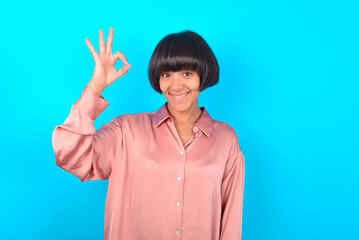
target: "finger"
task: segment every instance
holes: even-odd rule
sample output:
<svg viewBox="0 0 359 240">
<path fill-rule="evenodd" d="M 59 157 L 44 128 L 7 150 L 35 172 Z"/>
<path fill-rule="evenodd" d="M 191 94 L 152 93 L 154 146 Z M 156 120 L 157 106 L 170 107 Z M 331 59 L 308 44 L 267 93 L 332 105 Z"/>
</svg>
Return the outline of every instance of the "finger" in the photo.
<svg viewBox="0 0 359 240">
<path fill-rule="evenodd" d="M 106 52 L 112 54 L 112 48 L 113 40 L 114 30 L 115 29 L 111 28 L 110 29 L 106 45 Z"/>
<path fill-rule="evenodd" d="M 99 48 L 100 46 L 99 51 L 100 55 L 104 54 L 106 50 L 105 46 L 104 37 L 104 32 L 101 30 L 100 29 L 99 44 L 100 45 Z"/>
<path fill-rule="evenodd" d="M 124 54 L 123 54 L 119 51 L 117 51 L 117 52 L 113 54 L 113 56 L 115 60 L 116 61 L 120 59 L 121 59 L 124 65 L 127 65 L 127 59 Z"/>
<path fill-rule="evenodd" d="M 123 66 L 121 69 L 117 70 L 116 75 L 117 73 L 117 78 L 119 78 L 125 74 L 129 70 L 132 65 L 130 64 L 126 64 L 128 65 Z"/>
<path fill-rule="evenodd" d="M 88 38 L 85 38 L 86 43 L 92 54 L 96 62 L 97 57 L 98 59 L 98 54 L 94 47 L 93 46 Z"/>
</svg>

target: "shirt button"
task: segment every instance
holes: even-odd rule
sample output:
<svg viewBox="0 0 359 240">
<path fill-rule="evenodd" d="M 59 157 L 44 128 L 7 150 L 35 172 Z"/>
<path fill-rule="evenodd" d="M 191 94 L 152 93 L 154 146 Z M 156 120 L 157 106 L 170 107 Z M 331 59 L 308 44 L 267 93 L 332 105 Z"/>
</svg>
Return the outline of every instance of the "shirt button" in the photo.
<svg viewBox="0 0 359 240">
<path fill-rule="evenodd" d="M 176 233 L 179 233 L 180 232 L 178 228 L 176 231 Z"/>
<path fill-rule="evenodd" d="M 198 132 L 198 128 L 199 127 L 195 126 L 193 131 L 196 133 Z"/>
<path fill-rule="evenodd" d="M 181 177 L 176 178 L 178 179 L 179 182 L 181 179 Z"/>
<path fill-rule="evenodd" d="M 180 206 L 180 202 L 179 203 L 178 201 L 177 206 Z"/>
<path fill-rule="evenodd" d="M 182 151 L 179 153 L 182 155 L 185 153 Z"/>
</svg>

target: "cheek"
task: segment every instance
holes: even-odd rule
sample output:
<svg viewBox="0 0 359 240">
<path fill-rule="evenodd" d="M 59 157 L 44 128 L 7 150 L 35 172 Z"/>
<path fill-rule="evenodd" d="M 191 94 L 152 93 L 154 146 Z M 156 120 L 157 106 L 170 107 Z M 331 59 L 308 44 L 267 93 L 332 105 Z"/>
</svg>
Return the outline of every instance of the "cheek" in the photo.
<svg viewBox="0 0 359 240">
<path fill-rule="evenodd" d="M 168 88 L 168 84 L 167 84 L 164 82 L 160 80 L 159 82 L 161 91 L 164 92 L 166 92 Z"/>
<path fill-rule="evenodd" d="M 200 87 L 200 81 L 198 80 L 199 81 L 194 81 L 190 83 L 189 84 L 188 86 L 193 90 L 198 90 Z"/>
</svg>

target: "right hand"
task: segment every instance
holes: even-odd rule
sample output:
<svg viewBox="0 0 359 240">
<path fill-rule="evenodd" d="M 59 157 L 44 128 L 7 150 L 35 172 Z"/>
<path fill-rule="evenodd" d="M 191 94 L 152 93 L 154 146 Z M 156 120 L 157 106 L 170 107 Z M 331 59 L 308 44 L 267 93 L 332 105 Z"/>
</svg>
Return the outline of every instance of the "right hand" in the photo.
<svg viewBox="0 0 359 240">
<path fill-rule="evenodd" d="M 87 44 L 94 58 L 95 62 L 95 67 L 92 79 L 88 85 L 100 96 L 105 88 L 115 82 L 119 78 L 126 73 L 131 66 L 131 64 L 128 64 L 125 56 L 119 51 L 115 52 L 112 56 L 112 45 L 113 41 L 114 29 L 110 27 L 110 30 L 106 45 L 104 39 L 104 32 L 100 29 L 99 44 L 99 54 L 98 54 L 88 38 L 85 38 Z M 124 65 L 120 70 L 116 70 L 114 66 L 117 60 L 121 59 Z"/>
</svg>

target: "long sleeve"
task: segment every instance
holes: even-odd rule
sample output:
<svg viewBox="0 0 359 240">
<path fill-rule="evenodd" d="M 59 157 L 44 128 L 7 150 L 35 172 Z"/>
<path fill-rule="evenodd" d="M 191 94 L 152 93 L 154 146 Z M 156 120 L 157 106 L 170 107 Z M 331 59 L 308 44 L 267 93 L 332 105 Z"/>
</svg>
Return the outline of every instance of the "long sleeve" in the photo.
<svg viewBox="0 0 359 240">
<path fill-rule="evenodd" d="M 118 156 L 122 143 L 122 132 L 120 122 L 118 118 L 114 118 L 109 122 L 100 127 L 96 132 L 94 124 L 94 120 L 107 108 L 109 104 L 102 96 L 98 96 L 90 87 L 86 86 L 80 98 L 72 107 L 69 115 L 63 124 L 55 127 L 52 136 L 52 141 L 53 147 L 56 157 L 56 165 L 73 174 L 79 178 L 82 182 L 90 180 L 108 179 L 111 173 L 111 168 L 113 160 Z"/>
<path fill-rule="evenodd" d="M 238 139 L 236 136 L 231 149 L 231 151 L 222 182 L 222 212 L 220 228 L 220 240 L 241 240 L 242 236 L 242 225 L 243 203 L 244 190 L 245 170 L 245 162 L 243 154 L 239 146 Z"/>
</svg>

